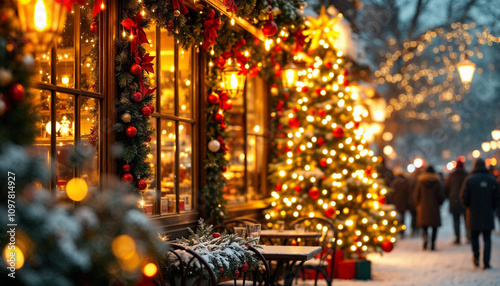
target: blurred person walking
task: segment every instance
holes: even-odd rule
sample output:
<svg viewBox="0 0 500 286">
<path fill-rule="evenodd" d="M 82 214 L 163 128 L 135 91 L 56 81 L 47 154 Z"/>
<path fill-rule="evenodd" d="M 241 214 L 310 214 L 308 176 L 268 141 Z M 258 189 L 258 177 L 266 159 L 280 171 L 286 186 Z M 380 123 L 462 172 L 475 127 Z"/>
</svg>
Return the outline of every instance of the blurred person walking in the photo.
<svg viewBox="0 0 500 286">
<path fill-rule="evenodd" d="M 460 244 L 460 231 L 461 217 L 463 217 L 465 224 L 465 210 L 460 201 L 460 192 L 463 184 L 468 174 L 467 173 L 464 168 L 464 164 L 462 160 L 457 159 L 456 164 L 454 171 L 450 173 L 445 183 L 445 193 L 449 200 L 449 211 L 453 216 L 454 227 L 455 235 L 455 239 L 454 244 Z M 470 239 L 470 231 L 466 228 L 467 240 L 469 243 Z"/>
<path fill-rule="evenodd" d="M 491 232 L 494 227 L 494 210 L 499 205 L 500 195 L 500 187 L 498 183 L 492 175 L 488 173 L 483 159 L 477 158 L 470 176 L 468 176 L 461 190 L 461 201 L 467 212 L 467 224 L 471 230 L 471 242 L 473 254 L 473 262 L 476 267 L 479 266 L 479 235 L 482 234 L 484 244 L 483 251 L 483 263 L 484 269 L 491 268 L 490 264 L 491 246 Z"/>
<path fill-rule="evenodd" d="M 435 243 L 437 236 L 438 227 L 441 226 L 440 207 L 445 198 L 444 192 L 440 177 L 435 171 L 433 167 L 429 166 L 425 171 L 418 176 L 416 184 L 414 196 L 417 212 L 417 226 L 422 227 L 423 233 L 423 249 L 426 250 L 428 245 L 428 228 L 432 227 L 431 244 L 431 250 L 435 250 Z"/>
<path fill-rule="evenodd" d="M 412 194 L 409 185 L 409 180 L 404 176 L 404 172 L 402 170 L 395 168 L 394 171 L 395 178 L 394 178 L 390 187 L 391 187 L 393 191 L 390 196 L 394 204 L 399 217 L 399 221 L 401 224 L 405 224 L 405 214 L 407 210 L 410 210 L 410 204 L 413 199 L 411 195 Z M 404 237 L 404 229 L 400 233 L 401 237 Z"/>
</svg>

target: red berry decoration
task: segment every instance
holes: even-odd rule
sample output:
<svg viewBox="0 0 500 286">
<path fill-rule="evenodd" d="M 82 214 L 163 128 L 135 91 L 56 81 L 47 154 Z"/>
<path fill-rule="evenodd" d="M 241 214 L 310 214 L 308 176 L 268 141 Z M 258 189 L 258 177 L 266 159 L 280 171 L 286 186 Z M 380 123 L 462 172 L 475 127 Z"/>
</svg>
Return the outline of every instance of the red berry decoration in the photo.
<svg viewBox="0 0 500 286">
<path fill-rule="evenodd" d="M 220 123 L 224 121 L 224 115 L 219 113 L 217 113 L 216 115 L 215 113 L 214 120 L 219 123 Z"/>
<path fill-rule="evenodd" d="M 247 262 L 244 262 L 241 268 L 241 271 L 244 273 L 248 271 L 249 270 L 249 266 Z"/>
<path fill-rule="evenodd" d="M 133 75 L 137 76 L 142 74 L 142 68 L 139 64 L 135 63 L 131 66 L 130 71 Z"/>
<path fill-rule="evenodd" d="M 123 172 L 127 173 L 131 171 L 131 166 L 128 164 L 124 164 L 122 167 Z"/>
<path fill-rule="evenodd" d="M 321 136 L 317 141 L 318 146 L 320 147 L 325 144 L 325 141 Z"/>
<path fill-rule="evenodd" d="M 318 110 L 318 114 L 320 117 L 324 117 L 326 115 L 326 111 L 324 109 L 320 109 Z"/>
<path fill-rule="evenodd" d="M 276 23 L 273 20 L 271 15 L 270 19 L 265 22 L 263 26 L 262 30 L 264 34 L 265 35 L 269 37 L 274 35 L 277 31 L 278 28 Z"/>
<path fill-rule="evenodd" d="M 358 121 L 354 121 L 354 126 L 356 129 L 359 128 L 360 124 L 360 122 Z"/>
<path fill-rule="evenodd" d="M 301 191 L 301 187 L 297 185 L 295 188 L 295 191 L 298 193 L 302 192 Z"/>
<path fill-rule="evenodd" d="M 147 188 L 147 184 L 145 180 L 139 179 L 137 183 L 137 186 L 138 190 L 142 190 L 141 191 L 146 189 Z"/>
<path fill-rule="evenodd" d="M 367 167 L 365 170 L 365 175 L 369 176 L 373 173 L 373 169 L 371 167 Z"/>
<path fill-rule="evenodd" d="M 212 93 L 208 96 L 208 100 L 210 104 L 218 104 L 219 102 L 219 97 L 216 93 Z"/>
<path fill-rule="evenodd" d="M 226 270 L 222 267 L 220 267 L 219 270 L 220 275 L 222 275 L 225 271 Z"/>
<path fill-rule="evenodd" d="M 98 26 L 97 22 L 93 22 L 90 26 L 90 31 L 95 34 L 99 33 L 98 32 Z"/>
<path fill-rule="evenodd" d="M 152 137 L 151 136 L 147 136 L 145 140 L 145 142 L 149 143 L 152 139 Z"/>
<path fill-rule="evenodd" d="M 147 105 L 151 111 L 151 113 L 154 113 L 155 109 L 155 108 L 152 104 L 148 104 L 150 105 Z"/>
<path fill-rule="evenodd" d="M 384 196 L 380 196 L 382 197 L 379 197 L 378 202 L 381 204 L 385 204 L 386 202 L 386 198 Z"/>
<path fill-rule="evenodd" d="M 240 271 L 239 270 L 235 270 L 234 272 L 234 276 L 237 277 L 239 277 L 240 273 Z"/>
<path fill-rule="evenodd" d="M 212 235 L 213 238 L 218 238 L 222 235 L 221 234 L 217 232 L 213 232 Z"/>
<path fill-rule="evenodd" d="M 314 200 L 319 198 L 320 194 L 320 193 L 317 187 L 313 187 L 309 190 L 308 194 L 310 198 Z"/>
<path fill-rule="evenodd" d="M 318 86 L 315 90 L 315 92 L 318 96 L 322 94 L 321 93 L 323 90 L 323 88 L 319 87 Z"/>
<path fill-rule="evenodd" d="M 128 137 L 132 138 L 136 136 L 137 134 L 137 130 L 134 126 L 131 126 L 127 127 L 127 128 L 125 132 Z"/>
<path fill-rule="evenodd" d="M 335 214 L 335 209 L 331 208 L 333 207 L 327 207 L 329 208 L 325 209 L 324 213 L 326 217 L 330 218 L 331 217 Z"/>
<path fill-rule="evenodd" d="M 387 252 L 391 252 L 393 250 L 394 246 L 392 242 L 388 240 L 386 240 L 382 243 L 381 247 L 383 251 Z"/>
<path fill-rule="evenodd" d="M 320 160 L 320 164 L 322 167 L 326 167 L 328 165 L 327 160 L 326 158 L 321 158 Z"/>
<path fill-rule="evenodd" d="M 137 103 L 141 102 L 143 99 L 143 97 L 142 93 L 138 92 L 134 92 L 132 96 L 132 101 L 136 102 Z"/>
<path fill-rule="evenodd" d="M 17 102 L 22 101 L 25 97 L 26 94 L 25 89 L 21 84 L 17 83 L 12 85 L 11 85 L 9 89 L 9 95 L 12 100 Z"/>
<path fill-rule="evenodd" d="M 326 62 L 325 64 L 325 68 L 330 69 L 332 68 L 332 63 L 330 62 Z"/>
<path fill-rule="evenodd" d="M 172 20 L 169 20 L 167 23 L 167 27 L 171 28 L 174 24 Z"/>
<path fill-rule="evenodd" d="M 122 179 L 122 181 L 129 184 L 133 182 L 133 176 L 131 174 L 127 173 L 123 175 L 121 179 Z"/>
<path fill-rule="evenodd" d="M 151 111 L 149 107 L 147 106 L 145 106 L 141 108 L 141 113 L 144 118 L 145 116 L 145 118 L 150 116 L 152 112 Z"/>
<path fill-rule="evenodd" d="M 227 167 L 226 166 L 222 166 L 221 169 L 221 171 L 226 172 L 227 171 Z"/>
<path fill-rule="evenodd" d="M 350 83 L 349 80 L 345 79 L 343 83 L 343 86 L 347 87 L 347 85 L 348 87 Z"/>
<path fill-rule="evenodd" d="M 344 133 L 344 131 L 342 127 L 340 126 L 338 126 L 333 129 L 333 134 L 336 138 L 340 138 L 343 137 Z"/>
</svg>

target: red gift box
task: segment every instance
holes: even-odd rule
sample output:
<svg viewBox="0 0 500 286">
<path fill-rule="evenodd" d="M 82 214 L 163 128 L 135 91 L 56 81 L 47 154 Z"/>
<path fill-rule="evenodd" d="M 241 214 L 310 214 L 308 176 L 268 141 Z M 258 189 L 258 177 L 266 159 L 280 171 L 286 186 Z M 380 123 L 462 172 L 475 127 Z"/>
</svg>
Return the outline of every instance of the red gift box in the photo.
<svg viewBox="0 0 500 286">
<path fill-rule="evenodd" d="M 343 261 L 344 259 L 344 252 L 341 250 L 337 249 L 335 253 L 335 257 L 334 262 L 335 260 L 333 271 L 334 271 L 333 276 L 334 278 L 338 278 L 338 267 L 339 263 Z M 330 258 L 329 263 L 331 263 L 331 259 Z M 331 268 L 328 268 L 329 272 L 330 271 L 329 269 Z"/>
<path fill-rule="evenodd" d="M 337 274 L 338 274 L 337 278 L 344 279 L 353 279 L 355 278 L 356 268 L 356 264 L 355 260 L 349 260 L 339 261 L 336 268 L 337 268 Z"/>
</svg>

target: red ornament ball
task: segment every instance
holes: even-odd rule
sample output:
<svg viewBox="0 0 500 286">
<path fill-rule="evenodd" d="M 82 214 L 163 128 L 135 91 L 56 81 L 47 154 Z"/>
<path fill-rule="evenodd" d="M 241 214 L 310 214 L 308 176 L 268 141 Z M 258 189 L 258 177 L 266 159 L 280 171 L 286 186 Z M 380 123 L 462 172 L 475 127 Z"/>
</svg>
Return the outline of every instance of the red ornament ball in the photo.
<svg viewBox="0 0 500 286">
<path fill-rule="evenodd" d="M 320 194 L 319 189 L 317 187 L 313 187 L 309 190 L 308 194 L 310 198 L 314 200 L 319 198 Z"/>
<path fill-rule="evenodd" d="M 146 189 L 147 188 L 147 184 L 145 180 L 139 179 L 137 183 L 137 186 L 138 190 L 142 190 L 141 191 Z"/>
<path fill-rule="evenodd" d="M 330 218 L 331 217 L 335 214 L 335 209 L 331 208 L 333 207 L 327 207 L 329 208 L 325 209 L 324 213 L 326 217 Z"/>
<path fill-rule="evenodd" d="M 171 28 L 174 24 L 172 20 L 169 20 L 167 23 L 167 27 Z"/>
<path fill-rule="evenodd" d="M 360 122 L 358 121 L 354 121 L 354 126 L 356 129 L 359 128 L 360 124 Z"/>
<path fill-rule="evenodd" d="M 279 192 L 280 190 L 281 192 L 282 184 L 281 183 L 277 183 L 275 186 L 275 191 Z"/>
<path fill-rule="evenodd" d="M 239 270 L 235 270 L 234 272 L 234 276 L 237 277 L 239 277 L 240 273 L 240 271 Z"/>
<path fill-rule="evenodd" d="M 152 112 L 151 111 L 149 107 L 147 106 L 145 106 L 141 108 L 141 113 L 144 118 L 145 116 L 145 118 L 150 116 Z"/>
<path fill-rule="evenodd" d="M 145 140 L 145 142 L 149 143 L 152 139 L 152 137 L 151 136 L 147 136 Z"/>
<path fill-rule="evenodd" d="M 90 31 L 95 34 L 99 33 L 98 32 L 98 26 L 97 22 L 93 22 L 90 26 Z"/>
<path fill-rule="evenodd" d="M 219 270 L 220 275 L 222 275 L 225 271 L 226 270 L 222 267 L 220 267 Z"/>
<path fill-rule="evenodd" d="M 213 232 L 212 235 L 213 238 L 218 238 L 222 235 L 221 234 L 217 232 Z"/>
<path fill-rule="evenodd" d="M 137 76 L 142 74 L 142 68 L 139 64 L 135 63 L 130 67 L 130 71 L 133 75 Z"/>
<path fill-rule="evenodd" d="M 8 92 L 9 95 L 12 100 L 17 102 L 22 101 L 25 97 L 26 94 L 25 89 L 21 84 L 17 83 L 12 85 L 11 85 Z"/>
<path fill-rule="evenodd" d="M 208 96 L 208 100 L 210 104 L 218 104 L 219 102 L 219 97 L 216 93 L 212 93 Z"/>
<path fill-rule="evenodd" d="M 155 109 L 154 105 L 150 104 L 148 105 L 147 105 L 151 111 L 151 113 L 154 113 Z"/>
<path fill-rule="evenodd" d="M 233 105 L 232 101 L 230 100 L 225 100 L 227 101 L 223 101 L 222 104 L 222 109 L 227 111 L 228 110 L 232 109 Z"/>
<path fill-rule="evenodd" d="M 295 192 L 300 193 L 301 191 L 301 187 L 297 185 L 295 188 Z"/>
<path fill-rule="evenodd" d="M 289 127 L 290 126 L 292 128 L 298 128 L 300 125 L 300 121 L 297 117 L 293 117 L 288 120 Z"/>
<path fill-rule="evenodd" d="M 321 158 L 320 160 L 320 164 L 322 167 L 326 167 L 328 165 L 327 160 L 326 158 Z"/>
<path fill-rule="evenodd" d="M 320 147 L 325 144 L 325 141 L 321 136 L 317 141 L 318 146 Z"/>
<path fill-rule="evenodd" d="M 132 138 L 136 136 L 137 134 L 137 130 L 134 126 L 130 126 L 126 128 L 125 132 L 128 137 Z"/>
<path fill-rule="evenodd" d="M 325 68 L 330 69 L 332 68 L 332 63 L 329 61 L 325 63 Z"/>
<path fill-rule="evenodd" d="M 347 87 L 347 85 L 348 87 L 350 83 L 349 80 L 345 79 L 343 83 L 343 86 Z"/>
<path fill-rule="evenodd" d="M 318 110 L 318 114 L 320 117 L 324 117 L 326 115 L 326 111 L 324 109 L 320 109 Z"/>
<path fill-rule="evenodd" d="M 122 167 L 123 172 L 127 173 L 131 171 L 131 166 L 128 164 L 124 164 Z"/>
<path fill-rule="evenodd" d="M 131 174 L 127 173 L 123 175 L 121 179 L 122 179 L 122 181 L 128 184 L 132 183 L 133 181 L 133 176 Z"/>
<path fill-rule="evenodd" d="M 387 252 L 391 252 L 393 250 L 394 246 L 392 242 L 388 240 L 386 240 L 382 243 L 381 247 L 383 251 Z"/>
<path fill-rule="evenodd" d="M 138 92 L 134 92 L 132 96 L 132 101 L 136 102 L 137 103 L 141 102 L 143 99 L 143 97 L 142 93 Z"/>
<path fill-rule="evenodd" d="M 333 129 L 333 133 L 334 137 L 339 138 L 343 137 L 344 133 L 344 131 L 342 127 L 340 126 L 338 126 Z"/>
<path fill-rule="evenodd" d="M 316 113 L 316 111 L 314 108 L 310 110 L 310 114 L 313 115 L 317 114 Z"/>
<path fill-rule="evenodd" d="M 373 169 L 371 167 L 367 167 L 365 170 L 365 175 L 369 176 L 373 173 Z"/>
<path fill-rule="evenodd" d="M 221 129 L 224 130 L 226 129 L 226 125 L 225 122 L 222 122 L 220 125 Z"/>
<path fill-rule="evenodd" d="M 381 204 L 385 204 L 386 202 L 386 198 L 384 196 L 380 196 L 382 197 L 379 197 L 378 202 Z"/>
<path fill-rule="evenodd" d="M 214 120 L 219 123 L 220 123 L 224 121 L 224 115 L 219 113 L 217 113 L 216 115 L 215 113 Z"/>
<path fill-rule="evenodd" d="M 227 167 L 226 166 L 222 166 L 221 169 L 221 171 L 226 172 L 227 171 Z"/>
<path fill-rule="evenodd" d="M 262 30 L 264 34 L 265 35 L 269 37 L 274 35 L 277 31 L 278 28 L 276 23 L 271 19 L 268 19 L 264 24 Z"/>
<path fill-rule="evenodd" d="M 323 90 L 323 88 L 321 87 L 317 87 L 315 90 L 315 92 L 318 96 L 322 94 L 321 93 Z"/>
<path fill-rule="evenodd" d="M 241 272 L 245 273 L 246 272 L 249 270 L 249 266 L 247 262 L 244 262 L 241 268 Z"/>
</svg>

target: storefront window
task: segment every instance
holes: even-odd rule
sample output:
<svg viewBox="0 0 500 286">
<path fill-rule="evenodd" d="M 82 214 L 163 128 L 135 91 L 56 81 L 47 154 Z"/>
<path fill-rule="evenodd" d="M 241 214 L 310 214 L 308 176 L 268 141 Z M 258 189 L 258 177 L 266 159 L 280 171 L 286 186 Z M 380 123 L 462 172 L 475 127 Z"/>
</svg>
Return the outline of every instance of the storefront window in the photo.
<svg viewBox="0 0 500 286">
<path fill-rule="evenodd" d="M 194 95 L 193 84 L 194 56 L 192 49 L 184 50 L 175 43 L 175 38 L 165 30 L 159 30 L 155 27 L 151 27 L 147 32 L 151 45 L 147 48 L 149 53 L 155 56 L 159 54 L 157 69 L 159 74 L 153 77 L 155 83 L 158 87 L 156 94 L 156 113 L 152 115 L 151 121 L 156 128 L 156 133 L 149 144 L 153 154 L 149 159 L 150 164 L 156 168 L 154 175 L 150 180 L 148 195 L 145 202 L 149 211 L 149 203 L 153 206 L 151 212 L 145 210 L 146 214 L 167 215 L 191 211 L 194 207 L 193 202 L 193 156 L 192 152 L 194 141 L 193 137 L 194 121 L 192 109 Z"/>
<path fill-rule="evenodd" d="M 226 154 L 230 164 L 228 171 L 224 174 L 228 180 L 227 190 L 225 197 L 230 204 L 243 203 L 264 198 L 266 195 L 266 156 L 265 118 L 266 110 L 265 87 L 262 79 L 256 78 L 247 80 L 245 101 L 243 97 L 233 100 L 233 107 L 229 113 L 229 125 L 228 129 L 230 136 L 228 143 L 229 152 Z"/>
<path fill-rule="evenodd" d="M 50 188 L 56 197 L 63 197 L 67 182 L 76 176 L 85 179 L 90 188 L 95 188 L 99 186 L 101 169 L 100 159 L 102 124 L 100 117 L 103 95 L 98 92 L 97 81 L 100 71 L 99 65 L 102 56 L 98 45 L 99 31 L 94 29 L 91 33 L 90 24 L 98 20 L 91 17 L 93 5 L 89 4 L 80 8 L 76 8 L 68 14 L 62 35 L 58 38 L 56 47 L 50 52 L 36 55 L 36 71 L 33 87 L 30 91 L 33 95 L 34 104 L 39 112 L 39 117 L 36 125 L 38 131 L 31 151 L 47 159 L 48 168 L 53 161 L 53 166 L 56 170 L 55 175 L 46 187 Z M 75 152 L 81 154 L 85 159 L 81 165 L 76 166 L 70 157 Z M 81 27 L 75 28 L 75 23 Z M 80 67 L 77 72 L 76 67 Z"/>
</svg>

